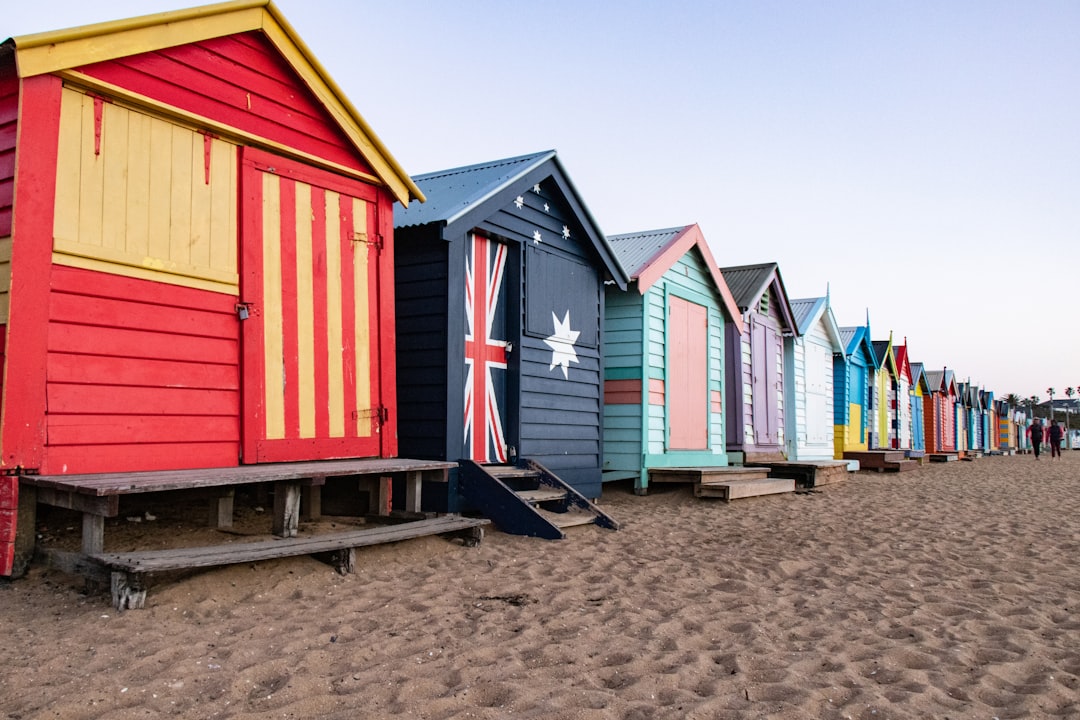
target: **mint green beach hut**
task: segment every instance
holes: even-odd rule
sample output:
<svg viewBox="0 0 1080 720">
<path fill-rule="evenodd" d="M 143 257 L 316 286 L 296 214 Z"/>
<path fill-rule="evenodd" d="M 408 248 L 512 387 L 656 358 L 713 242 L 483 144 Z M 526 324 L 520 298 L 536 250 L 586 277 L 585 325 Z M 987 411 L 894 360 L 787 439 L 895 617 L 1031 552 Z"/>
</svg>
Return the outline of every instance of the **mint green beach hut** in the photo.
<svg viewBox="0 0 1080 720">
<path fill-rule="evenodd" d="M 604 481 L 633 479 L 636 493 L 646 493 L 650 468 L 728 466 L 725 442 L 725 393 L 724 342 L 726 325 L 734 324 L 741 333 L 742 317 L 697 224 L 608 237 L 608 242 L 632 281 L 625 292 L 609 284 L 605 297 L 604 334 Z"/>
</svg>

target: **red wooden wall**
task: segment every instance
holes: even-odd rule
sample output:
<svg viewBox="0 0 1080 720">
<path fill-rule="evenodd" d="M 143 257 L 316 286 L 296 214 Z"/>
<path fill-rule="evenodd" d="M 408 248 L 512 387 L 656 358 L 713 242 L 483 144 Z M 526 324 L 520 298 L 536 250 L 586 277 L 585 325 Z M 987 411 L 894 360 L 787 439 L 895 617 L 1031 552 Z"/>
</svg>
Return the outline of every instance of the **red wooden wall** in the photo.
<svg viewBox="0 0 1080 720">
<path fill-rule="evenodd" d="M 50 296 L 47 366 L 47 447 L 43 474 L 172 469 L 237 465 L 239 453 L 239 329 L 232 296 L 55 265 Z"/>
<path fill-rule="evenodd" d="M 11 229 L 14 184 L 15 152 L 18 105 L 18 81 L 12 64 L 2 64 L 0 68 L 0 238 L 10 235 Z"/>
<path fill-rule="evenodd" d="M 198 114 L 356 170 L 371 172 L 338 126 L 307 91 L 302 82 L 273 45 L 260 33 L 250 32 L 132 56 L 80 68 L 88 75 L 184 110 Z"/>
</svg>

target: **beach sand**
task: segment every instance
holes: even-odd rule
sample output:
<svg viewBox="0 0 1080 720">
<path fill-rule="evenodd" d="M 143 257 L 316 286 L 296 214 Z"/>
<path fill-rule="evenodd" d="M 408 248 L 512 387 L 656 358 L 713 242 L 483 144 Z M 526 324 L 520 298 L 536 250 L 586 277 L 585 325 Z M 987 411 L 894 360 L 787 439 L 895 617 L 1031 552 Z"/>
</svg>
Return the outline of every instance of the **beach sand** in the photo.
<svg viewBox="0 0 1080 720">
<path fill-rule="evenodd" d="M 688 486 L 663 486 L 640 498 L 622 485 L 606 486 L 602 505 L 624 525 L 619 532 L 574 527 L 565 541 L 544 541 L 490 532 L 478 549 L 434 537 L 357 551 L 357 573 L 345 576 L 308 557 L 204 571 L 149 590 L 146 609 L 117 613 L 105 594 L 85 595 L 80 579 L 36 565 L 24 579 L 0 584 L 0 717 L 5 718 L 500 718 L 587 719 L 630 718 L 1078 718 L 1080 710 L 1080 452 L 1067 452 L 1061 461 L 1019 456 L 934 464 L 903 474 L 861 473 L 811 492 L 732 501 L 696 499 Z M 67 528 L 45 528 L 45 540 L 60 543 Z M 163 531 L 148 520 L 138 532 Z"/>
</svg>

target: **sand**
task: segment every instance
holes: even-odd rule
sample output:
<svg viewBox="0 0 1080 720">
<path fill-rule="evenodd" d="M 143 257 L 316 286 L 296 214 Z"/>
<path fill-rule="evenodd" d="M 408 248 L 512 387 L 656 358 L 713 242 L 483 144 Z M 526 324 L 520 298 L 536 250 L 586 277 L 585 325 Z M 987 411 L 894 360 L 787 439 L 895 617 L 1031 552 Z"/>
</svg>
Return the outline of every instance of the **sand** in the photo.
<svg viewBox="0 0 1080 720">
<path fill-rule="evenodd" d="M 815 491 L 731 502 L 694 498 L 688 486 L 664 486 L 641 498 L 622 486 L 606 487 L 603 506 L 624 524 L 619 532 L 576 527 L 565 541 L 551 542 L 490 532 L 479 549 L 431 537 L 359 551 L 356 574 L 344 576 L 308 557 L 206 571 L 150 589 L 146 609 L 117 613 L 105 595 L 83 595 L 81 580 L 36 565 L 25 579 L 0 584 L 0 718 L 531 718 L 556 719 L 672 718 L 1080 718 L 1080 452 L 1067 452 L 1059 462 L 1019 455 L 931 465 L 903 474 L 863 473 Z"/>
</svg>

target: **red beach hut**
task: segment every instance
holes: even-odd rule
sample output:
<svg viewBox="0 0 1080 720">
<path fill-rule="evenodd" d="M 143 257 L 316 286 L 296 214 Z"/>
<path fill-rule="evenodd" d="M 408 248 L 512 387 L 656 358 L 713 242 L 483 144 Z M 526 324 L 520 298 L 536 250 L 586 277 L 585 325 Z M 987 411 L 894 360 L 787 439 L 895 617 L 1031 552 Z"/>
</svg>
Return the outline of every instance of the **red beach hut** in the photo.
<svg viewBox="0 0 1080 720">
<path fill-rule="evenodd" d="M 14 572 L 19 477 L 227 467 L 273 462 L 392 457 L 397 453 L 394 372 L 392 202 L 423 197 L 269 0 L 245 0 L 6 40 L 0 48 L 0 350 L 6 348 L 0 409 L 0 575 Z"/>
</svg>

